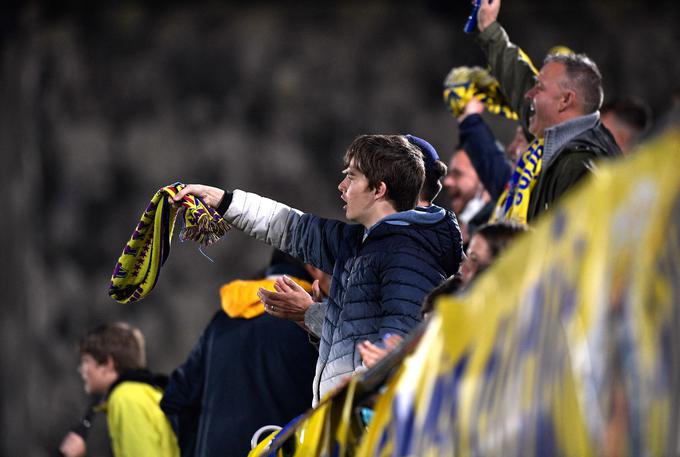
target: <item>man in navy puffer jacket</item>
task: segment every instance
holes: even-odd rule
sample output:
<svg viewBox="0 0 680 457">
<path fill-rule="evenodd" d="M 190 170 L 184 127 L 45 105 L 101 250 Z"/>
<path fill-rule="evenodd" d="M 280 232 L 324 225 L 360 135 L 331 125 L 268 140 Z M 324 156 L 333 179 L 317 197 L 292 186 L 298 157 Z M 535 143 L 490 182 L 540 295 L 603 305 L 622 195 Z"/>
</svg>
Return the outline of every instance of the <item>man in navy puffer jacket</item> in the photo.
<svg viewBox="0 0 680 457">
<path fill-rule="evenodd" d="M 225 220 L 240 230 L 332 275 L 330 294 L 323 324 L 314 384 L 314 404 L 363 364 L 356 345 L 365 339 L 378 344 L 387 333 L 405 335 L 420 322 L 422 299 L 429 291 L 458 270 L 462 257 L 461 235 L 454 214 L 434 205 L 424 210 L 414 210 L 425 174 L 422 152 L 403 135 L 363 135 L 354 140 L 345 154 L 345 177 L 338 186 L 344 205 L 346 218 L 356 224 L 320 218 L 257 195 L 238 190 L 227 192 L 218 188 L 200 185 L 189 185 L 174 197 L 179 202 L 187 193 L 197 196 L 224 214 Z"/>
</svg>

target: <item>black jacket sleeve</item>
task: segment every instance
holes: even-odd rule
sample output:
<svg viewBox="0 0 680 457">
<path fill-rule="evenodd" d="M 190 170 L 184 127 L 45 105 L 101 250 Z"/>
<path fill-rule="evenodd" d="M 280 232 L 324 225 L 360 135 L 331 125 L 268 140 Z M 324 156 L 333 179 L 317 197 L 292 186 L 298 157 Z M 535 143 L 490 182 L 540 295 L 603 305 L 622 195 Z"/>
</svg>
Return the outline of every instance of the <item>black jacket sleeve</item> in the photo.
<svg viewBox="0 0 680 457">
<path fill-rule="evenodd" d="M 191 351 L 186 361 L 172 372 L 160 404 L 161 408 L 168 418 L 176 435 L 182 456 L 188 456 L 193 454 L 195 448 L 201 410 L 201 402 L 205 372 L 204 367 L 205 363 L 204 356 L 206 350 L 205 346 L 210 340 L 209 333 L 213 319 Z"/>
<path fill-rule="evenodd" d="M 489 193 L 493 201 L 497 200 L 501 194 L 512 173 L 512 166 L 506 158 L 503 150 L 498 147 L 494 135 L 479 114 L 473 114 L 466 117 L 460 125 L 460 142 L 465 149 L 476 172 L 485 188 Z"/>
</svg>

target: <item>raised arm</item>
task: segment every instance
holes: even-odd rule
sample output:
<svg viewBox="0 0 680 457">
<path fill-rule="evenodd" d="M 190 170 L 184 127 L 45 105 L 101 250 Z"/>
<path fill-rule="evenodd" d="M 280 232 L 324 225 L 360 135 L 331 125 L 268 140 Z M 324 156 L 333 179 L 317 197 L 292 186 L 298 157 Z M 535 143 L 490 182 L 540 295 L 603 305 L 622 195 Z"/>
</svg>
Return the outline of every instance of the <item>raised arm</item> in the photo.
<svg viewBox="0 0 680 457">
<path fill-rule="evenodd" d="M 519 117 L 520 122 L 525 128 L 528 124 L 529 104 L 524 97 L 527 91 L 533 87 L 538 72 L 526 54 L 517 46 L 510 42 L 507 34 L 497 21 L 501 5 L 501 0 L 482 0 L 478 14 L 478 27 L 480 32 L 477 36 L 477 41 L 485 54 L 492 73 L 498 80 L 502 91 Z"/>
<path fill-rule="evenodd" d="M 494 201 L 498 199 L 510 177 L 512 173 L 512 167 L 506 158 L 504 152 L 498 145 L 493 133 L 481 116 L 484 108 L 482 103 L 473 98 L 466 106 L 463 114 L 458 117 L 460 143 L 464 148 L 480 180 Z"/>
</svg>

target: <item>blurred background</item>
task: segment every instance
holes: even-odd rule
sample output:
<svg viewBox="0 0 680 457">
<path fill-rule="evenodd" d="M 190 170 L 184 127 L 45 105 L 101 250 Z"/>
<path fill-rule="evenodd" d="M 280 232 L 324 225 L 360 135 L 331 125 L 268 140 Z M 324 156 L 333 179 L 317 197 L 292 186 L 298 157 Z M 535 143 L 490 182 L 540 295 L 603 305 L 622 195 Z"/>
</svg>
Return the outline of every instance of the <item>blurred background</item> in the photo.
<svg viewBox="0 0 680 457">
<path fill-rule="evenodd" d="M 106 321 L 127 320 L 146 334 L 150 368 L 168 373 L 184 359 L 219 304 L 218 287 L 231 279 L 253 277 L 267 265 L 271 249 L 234 231 L 206 251 L 212 263 L 193 244 L 176 242 L 155 289 L 147 299 L 132 305 L 119 305 L 106 295 L 111 271 L 139 216 L 158 188 L 179 180 L 254 191 L 326 217 L 343 217 L 337 191 L 344 150 L 361 133 L 412 133 L 430 140 L 447 162 L 457 142 L 457 125 L 442 103 L 441 82 L 452 66 L 485 64 L 473 38 L 461 32 L 470 9 L 468 1 L 395 2 L 366 0 L 361 2 L 175 2 L 73 2 L 35 1 L 1 6 L 0 141 L 5 206 L 0 227 L 1 291 L 0 456 L 53 456 L 61 438 L 88 405 L 77 370 L 76 342 L 90 328 Z M 604 75 L 606 98 L 634 94 L 650 104 L 656 123 L 662 123 L 680 89 L 678 1 L 589 0 L 505 0 L 499 19 L 513 39 L 539 64 L 547 50 L 558 43 L 592 56 Z M 95 421 L 89 456 L 109 455 L 103 417 Z M 501 141 L 511 140 L 513 123 L 485 114 Z"/>
</svg>

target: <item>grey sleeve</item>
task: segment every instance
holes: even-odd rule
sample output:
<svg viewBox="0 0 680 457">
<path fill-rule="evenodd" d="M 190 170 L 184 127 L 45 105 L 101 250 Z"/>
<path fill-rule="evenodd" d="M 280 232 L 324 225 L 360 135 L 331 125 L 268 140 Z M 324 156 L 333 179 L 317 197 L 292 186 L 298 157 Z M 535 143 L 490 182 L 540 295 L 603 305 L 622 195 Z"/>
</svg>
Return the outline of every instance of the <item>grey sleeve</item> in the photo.
<svg viewBox="0 0 680 457">
<path fill-rule="evenodd" d="M 278 249 L 286 251 L 289 235 L 293 232 L 303 213 L 286 205 L 253 193 L 234 190 L 231 203 L 223 216 L 226 221 L 239 230 L 256 239 L 264 242 Z"/>
<path fill-rule="evenodd" d="M 304 322 L 307 327 L 315 336 L 320 337 L 322 330 L 326 309 L 327 305 L 326 301 L 312 303 L 305 313 Z"/>
</svg>

